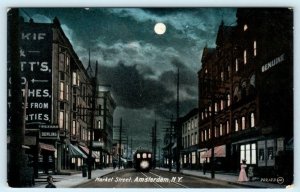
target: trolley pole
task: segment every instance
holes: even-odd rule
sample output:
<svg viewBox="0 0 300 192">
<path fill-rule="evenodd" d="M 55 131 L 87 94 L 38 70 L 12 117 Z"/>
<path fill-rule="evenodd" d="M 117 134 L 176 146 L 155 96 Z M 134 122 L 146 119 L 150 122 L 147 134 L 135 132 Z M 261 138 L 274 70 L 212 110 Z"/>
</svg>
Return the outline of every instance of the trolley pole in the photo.
<svg viewBox="0 0 300 192">
<path fill-rule="evenodd" d="M 120 118 L 120 122 L 119 137 L 119 146 L 118 150 L 119 156 L 119 162 L 118 169 L 122 168 L 121 167 L 121 150 L 122 136 L 122 118 Z"/>
</svg>

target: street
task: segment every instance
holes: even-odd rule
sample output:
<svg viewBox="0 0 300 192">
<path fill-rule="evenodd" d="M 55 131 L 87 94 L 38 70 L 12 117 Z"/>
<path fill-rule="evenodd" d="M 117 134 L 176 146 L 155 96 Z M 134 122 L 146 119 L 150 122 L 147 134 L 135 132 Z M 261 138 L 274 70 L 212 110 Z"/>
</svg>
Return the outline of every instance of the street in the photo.
<svg viewBox="0 0 300 192">
<path fill-rule="evenodd" d="M 154 169 L 149 172 L 137 172 L 133 169 L 126 169 L 111 173 L 102 177 L 99 177 L 93 180 L 83 184 L 77 186 L 75 187 L 82 188 L 241 188 L 242 186 L 235 185 L 226 183 L 227 182 L 213 181 L 208 179 L 204 179 L 191 176 L 184 175 L 176 173 Z"/>
</svg>

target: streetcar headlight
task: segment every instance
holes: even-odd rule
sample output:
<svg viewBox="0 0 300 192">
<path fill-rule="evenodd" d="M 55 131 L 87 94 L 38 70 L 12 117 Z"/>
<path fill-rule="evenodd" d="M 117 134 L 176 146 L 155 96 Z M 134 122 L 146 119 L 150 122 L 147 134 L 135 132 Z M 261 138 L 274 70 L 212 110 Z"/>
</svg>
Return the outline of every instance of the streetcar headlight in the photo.
<svg viewBox="0 0 300 192">
<path fill-rule="evenodd" d="M 137 159 L 141 158 L 140 157 L 140 154 L 138 152 L 137 154 Z"/>
<path fill-rule="evenodd" d="M 145 153 L 143 153 L 142 156 L 143 158 L 147 158 L 147 154 Z"/>
<path fill-rule="evenodd" d="M 148 158 L 151 158 L 151 154 L 148 154 Z"/>
<path fill-rule="evenodd" d="M 149 168 L 149 162 L 147 161 L 141 161 L 140 166 L 140 168 L 145 169 Z"/>
</svg>

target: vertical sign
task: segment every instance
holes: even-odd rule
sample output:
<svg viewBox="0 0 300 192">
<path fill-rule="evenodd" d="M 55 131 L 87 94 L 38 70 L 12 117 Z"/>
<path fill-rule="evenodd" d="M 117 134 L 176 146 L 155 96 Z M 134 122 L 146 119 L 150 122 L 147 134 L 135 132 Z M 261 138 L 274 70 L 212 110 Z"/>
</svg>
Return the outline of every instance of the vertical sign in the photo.
<svg viewBox="0 0 300 192">
<path fill-rule="evenodd" d="M 20 30 L 20 64 L 21 68 L 22 90 L 23 97 L 27 93 L 26 120 L 26 127 L 34 127 L 35 124 L 51 124 L 52 98 L 52 33 L 51 24 L 22 23 Z M 8 124 L 10 124 L 11 102 L 11 88 L 12 90 L 10 79 L 10 64 L 8 61 Z M 26 80 L 28 83 L 28 90 L 25 91 Z M 8 46 L 9 48 L 9 41 Z"/>
</svg>

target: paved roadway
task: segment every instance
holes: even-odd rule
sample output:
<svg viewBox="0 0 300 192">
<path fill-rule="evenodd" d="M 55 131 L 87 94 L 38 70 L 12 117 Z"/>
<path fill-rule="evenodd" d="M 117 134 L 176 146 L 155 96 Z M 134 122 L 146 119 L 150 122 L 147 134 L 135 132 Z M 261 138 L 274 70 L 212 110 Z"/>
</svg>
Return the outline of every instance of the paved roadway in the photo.
<svg viewBox="0 0 300 192">
<path fill-rule="evenodd" d="M 88 182 L 75 187 L 82 188 L 242 188 L 242 186 L 235 185 L 224 182 L 207 179 L 184 175 L 177 173 L 158 170 L 150 170 L 150 172 L 137 172 L 133 169 L 126 169 L 115 172 L 111 173 L 102 177 L 99 177 L 94 180 Z"/>
</svg>

